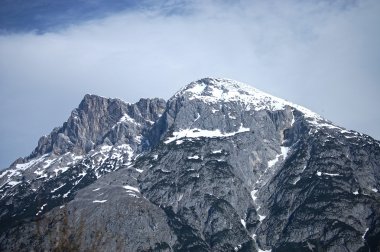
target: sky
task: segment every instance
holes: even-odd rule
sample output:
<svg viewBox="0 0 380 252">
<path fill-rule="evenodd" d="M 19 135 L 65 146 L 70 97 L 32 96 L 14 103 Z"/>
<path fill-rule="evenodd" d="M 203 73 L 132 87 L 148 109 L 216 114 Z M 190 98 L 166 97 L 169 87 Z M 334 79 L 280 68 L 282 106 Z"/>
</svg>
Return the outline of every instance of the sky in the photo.
<svg viewBox="0 0 380 252">
<path fill-rule="evenodd" d="M 34 1 L 18 0 L 12 1 L 0 0 L 0 168 L 8 167 L 16 158 L 29 155 L 37 144 L 39 138 L 62 124 L 87 93 L 121 99 L 128 102 L 136 102 L 142 97 L 159 97 L 168 99 L 179 89 L 192 81 L 205 77 L 222 77 L 244 82 L 263 91 L 309 108 L 338 125 L 370 135 L 376 139 L 380 139 L 380 98 L 380 13 L 380 1 L 374 0 L 280 0 L 259 1 L 255 0 L 186 0 L 182 1 L 124 0 L 58 1 L 38 0 Z"/>
</svg>

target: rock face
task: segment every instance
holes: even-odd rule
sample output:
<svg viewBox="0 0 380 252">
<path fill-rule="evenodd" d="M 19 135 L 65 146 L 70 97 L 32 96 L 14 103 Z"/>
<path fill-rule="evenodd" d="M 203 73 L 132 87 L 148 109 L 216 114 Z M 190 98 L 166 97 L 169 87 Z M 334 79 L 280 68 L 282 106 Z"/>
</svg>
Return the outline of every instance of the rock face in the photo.
<svg viewBox="0 0 380 252">
<path fill-rule="evenodd" d="M 40 140 L 38 146 L 28 158 L 18 161 L 1 174 L 0 235 L 0 251 L 54 250 L 59 251 L 370 251 L 380 251 L 380 143 L 368 136 L 336 126 L 307 109 L 264 93 L 249 86 L 231 80 L 207 78 L 189 84 L 166 102 L 158 99 L 142 100 L 135 104 L 127 104 L 119 100 L 87 95 L 65 124 Z"/>
<path fill-rule="evenodd" d="M 72 200 L 76 191 L 92 183 L 99 178 L 108 173 L 130 164 L 134 155 L 141 153 L 144 149 L 149 148 L 145 139 L 154 121 L 158 119 L 165 110 L 166 102 L 160 99 L 142 99 L 135 104 L 128 104 L 117 99 L 109 99 L 92 95 L 86 95 L 77 109 L 73 110 L 69 118 L 62 127 L 56 128 L 47 136 L 43 136 L 39 141 L 38 145 L 29 157 L 14 162 L 9 169 L 3 171 L 0 177 L 0 190 L 1 194 L 0 205 L 0 231 L 40 215 L 55 207 Z"/>
</svg>

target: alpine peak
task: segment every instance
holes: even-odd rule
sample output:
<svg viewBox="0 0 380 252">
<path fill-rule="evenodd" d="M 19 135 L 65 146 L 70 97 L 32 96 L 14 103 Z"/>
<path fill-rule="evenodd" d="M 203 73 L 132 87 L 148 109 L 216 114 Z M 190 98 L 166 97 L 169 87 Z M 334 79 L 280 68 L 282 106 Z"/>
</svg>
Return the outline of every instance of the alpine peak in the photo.
<svg viewBox="0 0 380 252">
<path fill-rule="evenodd" d="M 227 79 L 205 78 L 188 84 L 167 102 L 159 99 L 142 99 L 134 104 L 87 94 L 65 123 L 40 140 L 38 146 L 30 157 L 18 160 L 0 174 L 0 251 L 50 250 L 69 251 L 244 251 L 305 251 L 307 247 L 314 251 L 377 251 L 380 246 L 379 237 L 380 203 L 379 198 L 380 142 L 368 136 L 341 128 L 302 107 L 265 93 L 245 84 Z"/>
<path fill-rule="evenodd" d="M 321 116 L 313 112 L 306 108 L 266 93 L 247 84 L 226 78 L 215 78 L 207 77 L 190 83 L 175 94 L 171 100 L 183 96 L 190 100 L 200 100 L 207 103 L 213 104 L 223 102 L 232 102 L 239 103 L 246 107 L 247 110 L 253 110 L 257 111 L 266 110 L 273 111 L 284 110 L 287 106 L 295 109 L 303 113 L 305 117 L 314 120 L 324 120 Z"/>
</svg>

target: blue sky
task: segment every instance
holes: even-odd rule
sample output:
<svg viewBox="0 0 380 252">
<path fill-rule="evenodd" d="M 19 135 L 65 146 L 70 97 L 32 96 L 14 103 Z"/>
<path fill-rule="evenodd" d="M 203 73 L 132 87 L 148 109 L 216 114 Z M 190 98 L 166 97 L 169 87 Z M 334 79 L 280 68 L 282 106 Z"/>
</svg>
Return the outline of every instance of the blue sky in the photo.
<svg viewBox="0 0 380 252">
<path fill-rule="evenodd" d="M 380 106 L 380 68 L 380 2 L 375 0 L 352 1 L 324 0 L 215 1 L 199 0 L 175 1 L 106 1 L 102 0 L 82 1 L 54 1 L 42 0 L 32 1 L 20 0 L 10 1 L 0 0 L 0 115 L 2 119 L 0 126 L 0 167 L 6 167 L 18 157 L 28 155 L 36 145 L 39 138 L 64 122 L 86 93 L 119 98 L 129 102 L 135 102 L 141 97 L 161 97 L 166 99 L 183 86 L 192 81 L 207 76 L 232 78 L 247 83 L 264 91 L 307 107 L 338 124 L 349 129 L 354 129 L 380 139 L 380 114 L 377 110 Z"/>
</svg>

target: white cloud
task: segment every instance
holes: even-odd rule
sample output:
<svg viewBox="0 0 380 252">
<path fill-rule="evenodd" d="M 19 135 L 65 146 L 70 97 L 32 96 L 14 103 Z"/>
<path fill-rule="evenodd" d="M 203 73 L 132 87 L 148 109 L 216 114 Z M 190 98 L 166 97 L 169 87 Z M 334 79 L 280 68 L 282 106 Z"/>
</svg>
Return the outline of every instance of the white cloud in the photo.
<svg viewBox="0 0 380 252">
<path fill-rule="evenodd" d="M 41 133 L 48 133 L 53 126 L 60 124 L 85 93 L 93 93 L 105 96 L 116 97 L 133 102 L 140 97 L 160 97 L 167 98 L 182 86 L 193 80 L 207 76 L 227 77 L 246 82 L 266 91 L 310 108 L 343 126 L 371 134 L 379 139 L 380 118 L 376 110 L 380 105 L 376 96 L 379 92 L 379 54 L 380 34 L 378 26 L 380 5 L 378 1 L 362 1 L 350 6 L 332 5 L 330 1 L 241 1 L 233 4 L 222 1 L 190 1 L 180 7 L 180 12 L 165 16 L 159 11 L 124 13 L 89 22 L 52 33 L 38 35 L 31 33 L 0 36 L 0 90 L 2 126 L 0 131 L 5 135 L 16 135 L 25 128 L 18 124 L 17 110 L 27 107 L 28 113 L 23 114 L 23 118 L 40 122 L 26 139 L 24 154 L 29 152 Z M 0 145 L 2 151 L 9 145 L 8 141 L 16 141 L 11 137 Z"/>
</svg>

